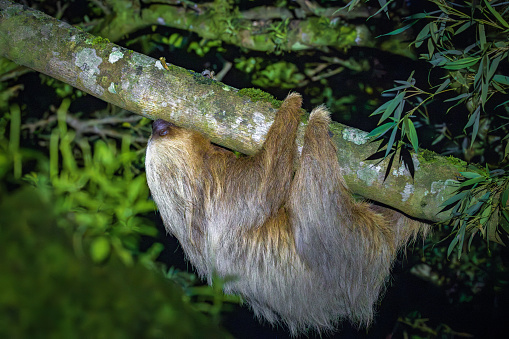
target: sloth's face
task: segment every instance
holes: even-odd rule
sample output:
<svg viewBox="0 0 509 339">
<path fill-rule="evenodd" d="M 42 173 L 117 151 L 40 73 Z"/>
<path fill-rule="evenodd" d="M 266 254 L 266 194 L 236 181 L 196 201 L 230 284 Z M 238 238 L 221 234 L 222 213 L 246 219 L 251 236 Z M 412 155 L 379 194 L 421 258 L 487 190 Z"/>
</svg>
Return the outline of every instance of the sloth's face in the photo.
<svg viewBox="0 0 509 339">
<path fill-rule="evenodd" d="M 159 139 L 173 139 L 177 138 L 178 139 L 182 137 L 182 132 L 185 131 L 183 128 L 179 127 L 172 123 L 162 119 L 158 119 L 153 122 L 152 129 L 152 134 L 150 139 L 149 144 Z"/>
<path fill-rule="evenodd" d="M 179 127 L 172 123 L 159 118 L 152 124 L 152 134 L 147 145 L 149 146 L 154 143 L 160 143 L 170 148 L 181 147 L 184 149 L 193 148 L 198 149 L 202 146 L 206 146 L 208 143 L 207 139 L 203 137 L 200 133 L 180 127 Z"/>
<path fill-rule="evenodd" d="M 172 167 L 193 168 L 200 165 L 204 156 L 209 150 L 211 146 L 209 141 L 199 133 L 194 131 L 179 127 L 174 124 L 158 118 L 153 124 L 152 129 L 152 134 L 147 145 L 146 164 L 152 166 L 161 166 L 164 168 Z"/>
</svg>

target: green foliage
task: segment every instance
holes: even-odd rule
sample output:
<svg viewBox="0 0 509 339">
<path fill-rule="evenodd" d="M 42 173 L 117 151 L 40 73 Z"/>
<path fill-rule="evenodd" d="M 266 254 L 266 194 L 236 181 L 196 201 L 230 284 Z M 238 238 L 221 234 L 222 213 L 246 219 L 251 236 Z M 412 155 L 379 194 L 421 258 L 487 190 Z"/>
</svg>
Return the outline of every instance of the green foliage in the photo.
<svg viewBox="0 0 509 339">
<path fill-rule="evenodd" d="M 300 73 L 296 65 L 292 63 L 284 61 L 280 61 L 266 65 L 261 58 L 246 58 L 242 57 L 235 60 L 235 67 L 240 70 L 247 73 L 253 73 L 252 83 L 257 86 L 265 88 L 269 88 L 273 87 L 278 88 L 292 89 L 301 85 L 305 78 L 304 74 Z"/>
<path fill-rule="evenodd" d="M 393 148 L 397 147 L 396 138 L 400 130 L 399 139 L 402 141 L 408 140 L 417 154 L 419 147 L 419 143 L 418 138 L 414 124 L 411 119 L 418 106 L 404 113 L 405 102 L 406 104 L 408 97 L 415 93 L 418 89 L 414 86 L 413 71 L 409 78 L 405 81 L 397 81 L 400 86 L 383 93 L 396 92 L 395 98 L 387 102 L 375 110 L 371 115 L 375 115 L 382 114 L 379 120 L 378 124 L 380 124 L 388 119 L 392 120 L 376 128 L 369 133 L 367 137 L 372 137 L 379 138 L 383 136 L 388 132 L 391 131 L 389 140 L 386 149 L 385 157 L 387 157 Z"/>
<path fill-rule="evenodd" d="M 169 332 L 178 337 L 226 336 L 215 325 L 225 302 L 238 302 L 238 297 L 222 295 L 220 280 L 212 287 L 194 288 L 199 282 L 195 276 L 171 270 L 171 274 L 155 260 L 164 247 L 157 242 L 144 251 L 140 251 L 138 241 L 142 235 L 152 236 L 157 233 L 154 223 L 144 216 L 155 212 L 155 206 L 148 198 L 148 190 L 143 172 L 136 171 L 140 161 L 140 152 L 131 149 L 130 136 L 125 134 L 118 147 L 112 138 L 93 142 L 81 136 L 66 123 L 70 100 L 65 98 L 57 111 L 57 124 L 50 132 L 48 140 L 49 157 L 37 151 L 29 151 L 20 147 L 21 111 L 19 105 L 11 105 L 10 114 L 0 117 L 0 256 L 5 264 L 0 266 L 0 337 L 73 337 L 78 333 L 83 338 L 100 335 L 106 337 L 132 338 L 147 337 L 151 338 L 166 337 Z M 213 323 L 195 310 L 214 318 Z M 23 176 L 27 167 L 34 170 Z M 162 279 L 161 269 L 168 280 Z"/>
<path fill-rule="evenodd" d="M 489 241 L 490 237 L 498 240 L 500 232 L 499 225 L 505 232 L 509 233 L 509 207 L 507 203 L 509 195 L 509 173 L 501 169 L 491 171 L 461 172 L 462 178 L 452 184 L 456 189 L 455 194 L 442 204 L 445 210 L 451 209 L 451 216 L 448 222 L 452 227 L 452 233 L 454 236 L 448 248 L 448 257 L 456 248 L 458 255 L 458 260 L 461 256 L 464 248 L 465 240 L 468 240 L 468 248 L 469 248 L 476 234 L 480 233 L 485 238 Z"/>
<path fill-rule="evenodd" d="M 8 82 L 4 80 L 6 80 L 10 77 L 12 73 L 15 73 L 16 69 L 21 67 L 13 62 L 5 58 L 0 57 L 0 111 L 5 111 L 9 108 L 7 104 L 10 98 L 16 96 L 17 92 L 24 88 L 19 85 L 11 86 L 13 87 L 8 87 Z"/>
<path fill-rule="evenodd" d="M 59 126 L 51 132 L 49 146 L 49 173 L 31 173 L 24 178 L 36 187 L 48 184 L 44 176 L 49 174 L 49 182 L 57 195 L 55 203 L 60 209 L 61 213 L 72 212 L 72 216 L 78 226 L 76 231 L 80 236 L 75 239 L 81 241 L 85 239 L 92 242 L 92 257 L 98 261 L 106 259 L 111 249 L 127 264 L 131 264 L 136 253 L 138 239 L 142 235 L 154 236 L 157 232 L 152 222 L 139 215 L 155 210 L 155 205 L 147 199 L 149 194 L 144 174 L 134 175 L 133 164 L 139 157 L 138 152 L 131 151 L 129 137 L 125 136 L 122 141 L 121 149 L 117 150 L 115 142 L 96 141 L 92 146 L 85 137 L 75 141 L 76 133 L 68 128 L 66 121 L 66 114 L 71 101 L 65 98 L 57 112 Z M 75 159 L 75 152 L 79 152 L 79 159 Z"/>
<path fill-rule="evenodd" d="M 214 0 L 210 10 L 212 16 L 218 20 L 212 21 L 216 24 L 215 30 L 224 34 L 230 35 L 237 34 L 240 27 L 238 27 L 239 21 L 238 22 L 239 15 L 239 11 L 237 6 L 235 6 L 235 0 Z"/>
<path fill-rule="evenodd" d="M 243 58 L 239 58 L 235 59 L 235 67 L 243 72 L 247 73 L 251 73 L 259 71 L 262 67 L 261 66 L 263 59 L 259 57 L 251 57 L 247 58 L 245 57 L 241 57 Z"/>
<path fill-rule="evenodd" d="M 287 89 L 298 87 L 305 77 L 302 73 L 300 73 L 296 65 L 285 61 L 280 61 L 269 65 L 253 76 L 253 84 L 260 87 L 277 87 Z"/>
<path fill-rule="evenodd" d="M 212 49 L 216 50 L 218 52 L 223 52 L 226 50 L 220 46 L 222 46 L 222 41 L 220 40 L 209 40 L 203 39 L 199 42 L 195 41 L 191 42 L 187 50 L 189 52 L 193 52 L 197 54 L 198 56 L 202 57 L 206 54 Z"/>
<path fill-rule="evenodd" d="M 492 114 L 486 110 L 486 103 L 497 93 L 507 94 L 509 87 L 508 77 L 497 73 L 501 61 L 507 61 L 509 45 L 506 38 L 508 30 L 507 23 L 491 4 L 485 0 L 480 2 L 467 2 L 463 5 L 450 3 L 452 2 L 429 0 L 439 8 L 435 13 L 419 13 L 407 18 L 411 23 L 388 34 L 399 34 L 423 19 L 427 22 L 418 34 L 414 42 L 415 47 L 427 46 L 427 53 L 421 54 L 421 58 L 429 62 L 432 67 L 447 71 L 442 83 L 435 86 L 435 90 L 426 90 L 416 87 L 412 74 L 407 81 L 396 81 L 400 85 L 385 93 L 395 92 L 394 98 L 378 108 L 372 115 L 382 114 L 379 124 L 390 118 L 391 121 L 371 131 L 370 136 L 380 137 L 390 130 L 391 135 L 387 148 L 386 157 L 394 142 L 395 137 L 399 129 L 402 139 L 406 136 L 416 152 L 418 151 L 418 139 L 414 124 L 410 118 L 417 112 L 427 114 L 423 110 L 428 102 L 435 100 L 444 93 L 455 92 L 457 95 L 444 101 L 455 103 L 448 109 L 464 103 L 469 111 L 469 118 L 464 127 L 465 131 L 471 128 L 470 147 L 474 144 L 479 132 L 483 115 Z M 478 40 L 464 48 L 460 48 L 467 35 L 476 32 Z M 507 106 L 508 101 L 504 101 L 497 106 Z M 504 156 L 509 155 L 507 151 Z"/>
<path fill-rule="evenodd" d="M 406 143 L 410 144 L 415 152 L 419 152 L 419 140 L 414 120 L 419 112 L 427 120 L 426 106 L 431 102 L 442 99 L 446 103 L 452 103 L 447 112 L 461 104 L 467 109 L 468 114 L 463 130 L 466 135 L 469 130 L 469 148 L 473 150 L 474 143 L 480 138 L 484 141 L 484 147 L 497 148 L 505 141 L 506 145 L 503 159 L 509 156 L 508 136 L 490 138 L 490 134 L 508 126 L 507 118 L 493 113 L 493 104 L 488 108 L 487 103 L 496 97 L 495 109 L 503 107 L 507 113 L 509 101 L 496 94 L 506 94 L 509 87 L 508 77 L 499 73 L 503 62 L 507 62 L 509 53 L 509 44 L 507 38 L 509 26 L 499 11 L 504 8 L 495 1 L 468 1 L 462 4 L 447 1 L 429 0 L 439 8 L 436 12 L 415 14 L 407 18 L 408 24 L 388 34 L 400 34 L 419 22 L 425 23 L 413 42 L 416 48 L 427 47 L 427 52 L 419 55 L 435 69 L 441 69 L 445 74 L 442 78 L 442 82 L 428 89 L 418 88 L 412 73 L 406 81 L 395 81 L 399 85 L 383 93 L 394 97 L 376 109 L 371 115 L 381 115 L 377 126 L 367 136 L 378 138 L 389 135 L 386 147 L 385 158 Z M 456 248 L 461 256 L 465 238 L 469 238 L 469 245 L 478 231 L 484 238 L 498 237 L 499 223 L 504 231 L 509 231 L 506 206 L 500 204 L 500 193 L 506 189 L 508 176 L 504 170 L 500 169 L 482 174 L 462 172 L 466 179 L 458 182 L 456 194 L 443 204 L 450 209 L 454 235 L 449 248 L 449 254 Z M 467 46 L 463 41 L 468 41 L 468 35 L 476 34 L 477 39 Z M 382 1 L 381 9 L 386 10 L 389 2 Z M 434 143 L 441 141 L 446 135 L 442 134 Z M 498 127 L 489 131 L 490 124 Z M 442 98 L 447 93 L 449 97 Z"/>
<path fill-rule="evenodd" d="M 162 37 L 161 42 L 177 48 L 181 48 L 183 43 L 183 36 L 178 33 L 174 33 L 167 37 Z"/>
<path fill-rule="evenodd" d="M 72 86 L 66 83 L 59 81 L 54 78 L 47 76 L 43 74 L 38 74 L 41 79 L 41 83 L 48 86 L 53 88 L 57 96 L 61 98 L 71 97 L 73 99 L 80 98 L 85 94 L 80 90 L 76 89 Z"/>
<path fill-rule="evenodd" d="M 55 210 L 51 195 L 42 194 L 41 190 L 26 186 L 7 195 L 0 191 L 0 257 L 2 261 L 0 268 L 0 338 L 167 338 L 169 334 L 177 338 L 222 338 L 230 337 L 213 322 L 194 310 L 182 295 L 180 288 L 164 279 L 160 275 L 138 264 L 128 268 L 114 256 L 104 266 L 95 265 L 85 258 L 77 258 L 71 245 L 72 227 L 73 220 Z"/>
<path fill-rule="evenodd" d="M 285 20 L 269 24 L 271 25 L 268 31 L 272 35 L 272 40 L 275 45 L 274 53 L 277 55 L 282 53 L 282 46 L 287 43 L 288 37 L 288 30 L 289 26 L 290 18 L 283 19 Z"/>
<path fill-rule="evenodd" d="M 403 332 L 403 337 L 416 339 L 421 338 L 440 338 L 445 339 L 449 338 L 453 339 L 459 336 L 471 337 L 472 335 L 455 331 L 449 326 L 442 323 L 437 326 L 433 326 L 429 324 L 429 319 L 424 317 L 418 312 L 415 311 L 403 317 L 398 317 L 398 322 L 403 325 L 404 328 L 399 331 Z"/>
</svg>

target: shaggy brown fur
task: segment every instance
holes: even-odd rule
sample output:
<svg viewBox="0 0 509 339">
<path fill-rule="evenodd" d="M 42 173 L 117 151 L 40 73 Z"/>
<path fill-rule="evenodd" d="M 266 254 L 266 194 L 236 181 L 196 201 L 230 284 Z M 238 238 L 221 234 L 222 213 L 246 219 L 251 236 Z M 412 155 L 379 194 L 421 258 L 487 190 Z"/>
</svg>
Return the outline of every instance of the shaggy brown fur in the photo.
<svg viewBox="0 0 509 339">
<path fill-rule="evenodd" d="M 295 141 L 301 113 L 301 96 L 295 93 L 289 95 L 278 112 L 261 151 L 254 156 L 240 158 L 213 145 L 199 133 L 181 128 L 163 120 L 154 121 L 152 136 L 147 146 L 146 167 L 148 185 L 161 213 L 166 229 L 178 238 L 185 252 L 200 274 L 211 282 L 213 274 L 235 278 L 224 286 L 227 293 L 240 293 L 251 306 L 255 313 L 273 323 L 284 322 L 293 334 L 312 328 L 318 331 L 333 330 L 340 319 L 345 318 L 356 324 L 368 326 L 373 317 L 373 308 L 383 288 L 398 250 L 420 231 L 421 225 L 394 211 L 354 200 L 345 186 L 336 157 L 336 149 L 328 134 L 329 114 L 323 105 L 313 110 L 306 131 L 299 167 L 295 172 L 294 165 L 297 152 Z"/>
</svg>

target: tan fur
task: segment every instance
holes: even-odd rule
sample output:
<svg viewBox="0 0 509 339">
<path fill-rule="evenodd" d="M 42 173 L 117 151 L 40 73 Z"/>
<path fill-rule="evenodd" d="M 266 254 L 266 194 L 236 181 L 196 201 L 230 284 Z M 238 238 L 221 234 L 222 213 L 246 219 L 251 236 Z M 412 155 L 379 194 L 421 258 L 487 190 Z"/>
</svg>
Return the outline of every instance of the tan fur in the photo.
<svg viewBox="0 0 509 339">
<path fill-rule="evenodd" d="M 295 140 L 301 113 L 301 96 L 295 93 L 288 96 L 279 110 L 261 151 L 254 156 L 237 158 L 233 153 L 219 149 L 198 133 L 180 128 L 161 120 L 155 122 L 152 136 L 147 147 L 146 164 L 147 180 L 154 199 L 159 207 L 166 229 L 177 237 L 190 261 L 195 265 L 199 273 L 211 283 L 214 274 L 235 278 L 224 286 L 227 293 L 240 293 L 251 306 L 255 313 L 272 323 L 284 322 L 293 334 L 309 329 L 320 331 L 333 330 L 342 317 L 358 325 L 369 325 L 373 317 L 373 308 L 383 289 L 398 250 L 420 231 L 421 225 L 394 211 L 353 200 L 340 173 L 335 147 L 328 134 L 329 114 L 325 107 L 321 106 L 312 111 L 306 131 L 299 167 L 295 172 L 294 165 L 297 154 Z"/>
</svg>

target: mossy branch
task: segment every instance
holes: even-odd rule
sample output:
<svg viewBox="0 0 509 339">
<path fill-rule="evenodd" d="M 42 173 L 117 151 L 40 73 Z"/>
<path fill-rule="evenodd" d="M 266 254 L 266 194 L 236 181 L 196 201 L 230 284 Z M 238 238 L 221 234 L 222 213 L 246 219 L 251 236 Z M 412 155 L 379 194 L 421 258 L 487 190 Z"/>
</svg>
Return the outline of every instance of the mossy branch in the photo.
<svg viewBox="0 0 509 339">
<path fill-rule="evenodd" d="M 354 46 L 371 47 L 379 44 L 372 36 L 367 26 L 362 23 L 352 23 L 349 21 L 361 17 L 366 18 L 375 13 L 367 7 L 362 7 L 350 12 L 336 8 L 323 8 L 315 4 L 302 4 L 293 12 L 285 8 L 263 6 L 241 11 L 224 1 L 217 1 L 194 5 L 188 2 L 176 2 L 171 4 L 154 3 L 142 8 L 134 6 L 130 0 L 109 1 L 112 14 L 104 21 L 98 34 L 113 41 L 117 41 L 127 34 L 153 25 L 169 27 L 193 32 L 205 39 L 220 40 L 230 44 L 256 51 L 294 51 L 319 48 L 331 48 L 344 49 Z"/>
</svg>

